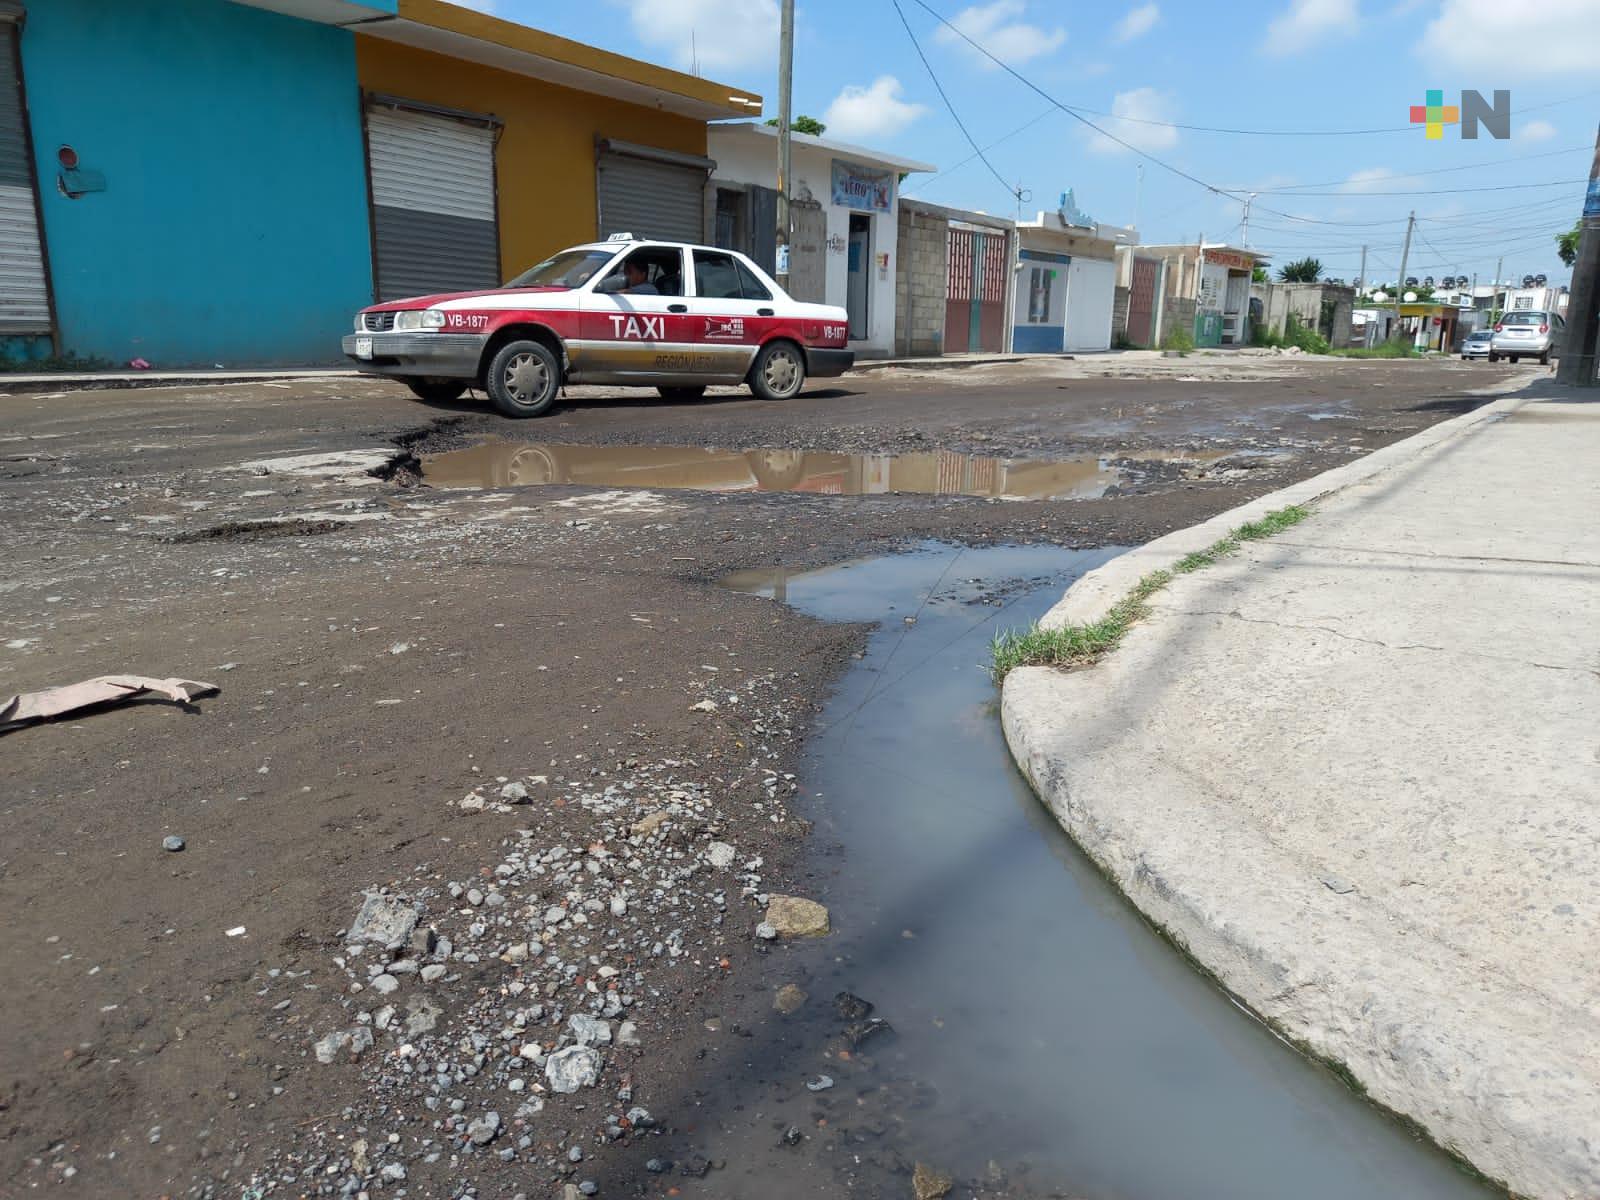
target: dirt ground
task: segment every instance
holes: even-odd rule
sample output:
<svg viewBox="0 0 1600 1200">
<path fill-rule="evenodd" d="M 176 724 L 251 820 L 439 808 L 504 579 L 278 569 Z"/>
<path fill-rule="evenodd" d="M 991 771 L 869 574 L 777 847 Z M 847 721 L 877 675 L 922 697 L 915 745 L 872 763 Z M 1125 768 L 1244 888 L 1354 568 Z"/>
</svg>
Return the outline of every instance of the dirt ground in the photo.
<svg viewBox="0 0 1600 1200">
<path fill-rule="evenodd" d="M 556 1196 L 565 1185 L 601 1181 L 601 1194 L 693 1194 L 708 1168 L 692 1149 L 699 1065 L 744 984 L 767 894 L 819 894 L 791 771 L 811 717 L 862 635 L 714 585 L 736 569 L 816 566 L 933 538 L 968 544 L 1133 545 L 1395 440 L 1522 383 L 1531 368 L 1202 355 L 857 372 L 777 406 L 730 391 L 687 406 L 588 388 L 546 420 L 508 423 L 471 402 L 428 408 L 391 383 L 353 379 L 8 395 L 0 378 L 1 697 L 108 673 L 183 676 L 222 687 L 189 707 L 149 701 L 0 735 L 0 954 L 7 994 L 0 1043 L 0 1196 L 54 1189 L 83 1196 L 281 1195 Z M 493 440 L 1100 460 L 1120 470 L 1099 498 L 1036 501 L 568 486 L 446 491 L 425 485 L 429 454 Z M 363 894 L 380 888 L 418 918 L 418 933 L 352 950 Z M 553 1087 L 551 1061 L 599 1034 L 573 1015 L 606 1022 L 597 1082 L 566 1095 Z"/>
</svg>

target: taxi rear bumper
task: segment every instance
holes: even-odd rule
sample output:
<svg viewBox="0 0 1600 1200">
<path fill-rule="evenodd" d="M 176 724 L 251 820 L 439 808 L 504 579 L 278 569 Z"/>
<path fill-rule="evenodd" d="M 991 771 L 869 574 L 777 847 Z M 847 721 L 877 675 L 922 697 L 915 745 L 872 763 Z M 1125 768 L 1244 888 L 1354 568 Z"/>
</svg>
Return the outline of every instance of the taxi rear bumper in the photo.
<svg viewBox="0 0 1600 1200">
<path fill-rule="evenodd" d="M 390 376 L 418 376 L 474 379 L 476 375 L 487 340 L 487 335 L 433 332 L 417 333 L 374 332 L 344 335 L 342 349 L 362 372 Z M 369 339 L 371 347 L 370 357 L 358 354 L 358 343 Z"/>
<path fill-rule="evenodd" d="M 810 348 L 806 350 L 808 375 L 815 378 L 824 378 L 842 375 L 853 366 L 855 355 L 854 350 L 844 349 L 827 349 Z"/>
</svg>

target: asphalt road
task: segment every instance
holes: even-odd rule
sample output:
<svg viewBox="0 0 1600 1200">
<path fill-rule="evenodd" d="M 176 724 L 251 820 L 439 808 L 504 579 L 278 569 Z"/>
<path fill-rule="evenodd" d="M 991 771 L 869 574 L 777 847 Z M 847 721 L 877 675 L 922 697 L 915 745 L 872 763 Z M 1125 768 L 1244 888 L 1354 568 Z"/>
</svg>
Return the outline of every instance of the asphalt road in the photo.
<svg viewBox="0 0 1600 1200">
<path fill-rule="evenodd" d="M 223 688 L 189 709 L 149 702 L 0 735 L 0 960 L 8 985 L 0 1055 L 0 1195 L 56 1181 L 77 1195 L 235 1194 L 247 1179 L 339 1168 L 360 1121 L 381 1110 L 405 1139 L 432 1137 L 447 1153 L 410 1159 L 412 1195 L 444 1195 L 468 1177 L 499 1193 L 548 1191 L 570 1131 L 592 1126 L 620 1087 L 680 1128 L 690 1126 L 703 1019 L 739 987 L 759 912 L 750 896 L 685 890 L 672 918 L 710 968 L 640 970 L 642 1048 L 613 1053 L 598 1093 L 554 1097 L 513 1164 L 465 1147 L 459 1127 L 382 1080 L 386 1054 L 325 1067 L 309 1055 L 312 1039 L 370 1007 L 337 959 L 363 890 L 391 883 L 418 896 L 442 896 L 445 882 L 488 879 L 520 826 L 529 844 L 618 844 L 617 817 L 579 799 L 599 779 L 649 790 L 659 778 L 714 798 L 680 838 L 632 848 L 647 869 L 719 837 L 762 859 L 760 891 L 804 890 L 813 848 L 773 782 L 795 758 L 808 719 L 862 634 L 712 586 L 731 570 L 840 562 L 930 537 L 968 544 L 1134 545 L 1412 433 L 1526 377 L 1530 368 L 1199 357 L 858 373 L 778 406 L 730 392 L 688 406 L 589 390 L 543 421 L 509 423 L 470 403 L 429 409 L 392 384 L 344 380 L 6 396 L 0 380 L 1 696 L 110 673 L 189 676 Z M 447 490 L 424 485 L 428 456 L 494 439 L 565 445 L 643 445 L 1092 462 L 1094 482 L 1080 499 L 1009 501 L 941 495 L 726 492 L 574 485 Z M 493 1024 L 476 1006 L 524 969 L 485 958 L 434 988 L 451 1032 Z M 549 803 L 466 817 L 461 796 L 535 774 L 548 779 Z M 638 1182 L 653 1139 L 629 1131 L 597 1152 L 617 1179 Z M 169 833 L 187 839 L 182 854 L 161 850 Z"/>
</svg>

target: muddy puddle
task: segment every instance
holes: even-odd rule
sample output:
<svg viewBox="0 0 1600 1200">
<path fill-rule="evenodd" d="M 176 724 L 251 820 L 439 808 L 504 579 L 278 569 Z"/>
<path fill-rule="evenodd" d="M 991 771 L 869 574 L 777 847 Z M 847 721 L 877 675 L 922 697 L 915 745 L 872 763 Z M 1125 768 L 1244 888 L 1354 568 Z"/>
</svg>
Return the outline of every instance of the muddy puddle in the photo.
<svg viewBox="0 0 1600 1200">
<path fill-rule="evenodd" d="M 438 488 L 488 488 L 550 484 L 735 492 L 796 492 L 852 496 L 889 493 L 912 493 L 1006 499 L 1094 499 L 1141 476 L 1140 463 L 1190 464 L 1197 469 L 1226 457 L 1225 452 L 1139 452 L 1136 460 L 1092 455 L 1066 459 L 1032 461 L 976 456 L 941 450 L 901 454 L 845 454 L 782 449 L 733 450 L 690 446 L 619 446 L 490 442 L 423 458 L 423 481 Z"/>
<path fill-rule="evenodd" d="M 718 1036 L 696 1099 L 696 1130 L 673 1154 L 702 1154 L 716 1166 L 693 1194 L 724 1197 L 911 1196 L 913 1165 L 921 1161 L 955 1177 L 953 1196 L 1075 1197 L 1126 1200 L 1392 1200 L 1493 1195 L 1243 1013 L 1147 927 L 1070 843 L 1012 766 L 1000 729 L 985 661 L 994 631 L 1033 620 L 1058 598 L 1065 584 L 1113 553 L 1006 547 L 972 550 L 930 545 L 911 553 L 808 572 L 746 572 L 727 582 L 825 619 L 878 623 L 864 657 L 842 680 L 809 744 L 797 811 L 816 823 L 811 889 L 830 903 L 834 933 L 817 941 L 773 944 L 745 1001 L 710 1017 Z M 773 1006 L 785 984 L 807 995 L 790 1015 Z M 834 998 L 843 991 L 872 1004 L 871 1014 Z"/>
</svg>

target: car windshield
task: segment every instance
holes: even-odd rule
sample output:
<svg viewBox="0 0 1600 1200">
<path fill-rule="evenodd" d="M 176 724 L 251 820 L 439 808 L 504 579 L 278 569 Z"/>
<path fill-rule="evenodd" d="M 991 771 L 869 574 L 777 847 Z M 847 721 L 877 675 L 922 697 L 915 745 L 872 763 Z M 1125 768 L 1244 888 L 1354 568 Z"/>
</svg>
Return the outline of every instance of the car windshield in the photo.
<svg viewBox="0 0 1600 1200">
<path fill-rule="evenodd" d="M 1503 318 L 1502 323 L 1506 325 L 1537 325 L 1546 323 L 1548 319 L 1545 313 L 1536 311 L 1524 311 L 1508 312 Z"/>
<path fill-rule="evenodd" d="M 509 288 L 538 287 L 575 288 L 582 286 L 614 257 L 616 250 L 592 249 L 564 251 L 538 264 L 508 282 L 505 286 Z"/>
<path fill-rule="evenodd" d="M 1492 331 L 1477 331 L 1469 335 L 1469 341 L 1474 341 L 1478 342 L 1491 340 L 1492 336 Z"/>
</svg>

